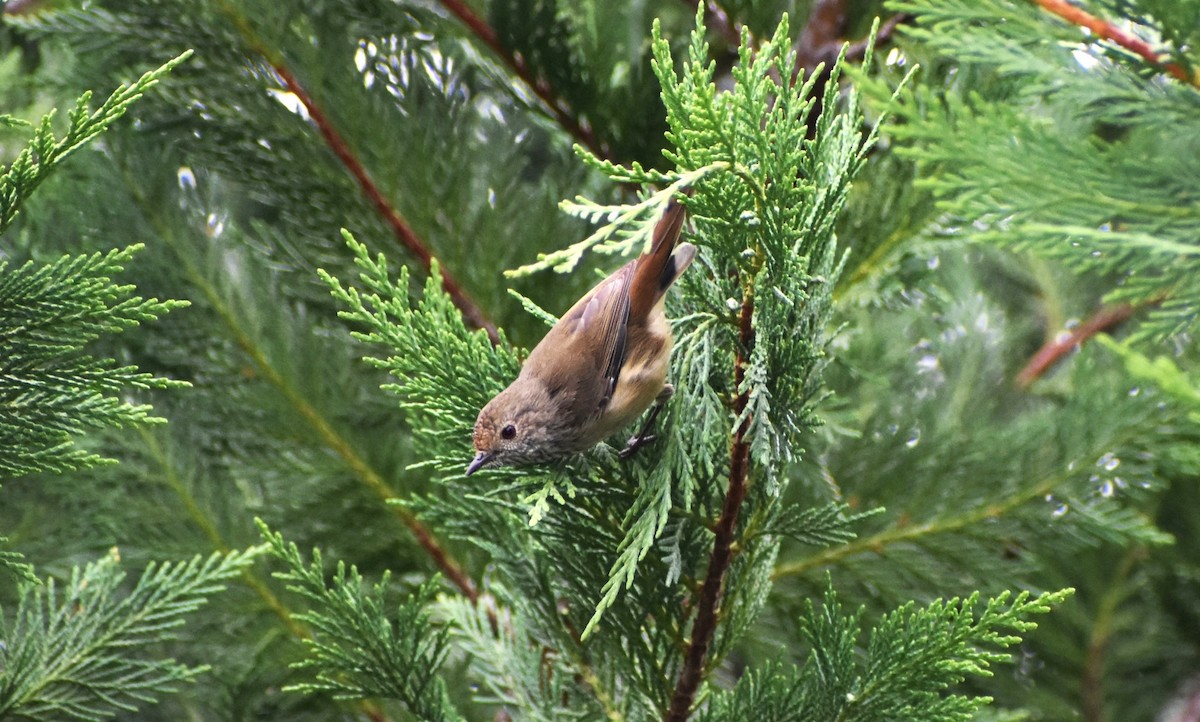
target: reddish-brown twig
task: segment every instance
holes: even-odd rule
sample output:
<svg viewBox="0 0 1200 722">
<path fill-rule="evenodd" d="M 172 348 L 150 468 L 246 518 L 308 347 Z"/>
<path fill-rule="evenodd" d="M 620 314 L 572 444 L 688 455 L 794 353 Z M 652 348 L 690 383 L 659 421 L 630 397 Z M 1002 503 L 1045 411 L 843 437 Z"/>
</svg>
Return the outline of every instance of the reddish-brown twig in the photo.
<svg viewBox="0 0 1200 722">
<path fill-rule="evenodd" d="M 394 208 L 389 204 L 357 158 L 329 122 L 322 110 L 312 99 L 287 68 L 278 62 L 272 62 L 272 67 L 287 88 L 304 106 L 326 142 L 351 174 L 407 250 L 418 258 L 427 273 L 432 270 L 433 257 L 426 246 Z M 399 515 L 418 542 L 442 572 L 474 604 L 478 599 L 478 592 L 473 582 L 423 523 L 406 511 Z M 499 337 L 496 328 L 448 272 L 445 268 L 440 269 L 444 288 L 469 325 L 485 330 L 493 343 L 499 343 Z"/>
<path fill-rule="evenodd" d="M 1177 64 L 1163 61 L 1150 45 L 1144 41 L 1102 19 L 1088 13 L 1080 8 L 1071 5 L 1063 0 L 1033 0 L 1042 8 L 1072 23 L 1088 29 L 1099 38 L 1108 40 L 1137 55 L 1153 65 L 1161 68 L 1181 81 L 1200 87 L 1200 75 L 1194 76 L 1189 74 L 1185 68 Z"/>
<path fill-rule="evenodd" d="M 1080 687 L 1082 719 L 1086 722 L 1098 722 L 1110 718 L 1105 709 L 1107 686 L 1105 682 L 1111 644 L 1120 626 L 1119 622 L 1127 592 L 1127 583 L 1130 576 L 1140 565 L 1146 555 L 1145 547 L 1135 546 L 1125 552 L 1115 566 L 1111 580 L 1105 584 L 1104 590 L 1096 601 L 1096 605 L 1091 611 L 1091 627 Z"/>
<path fill-rule="evenodd" d="M 811 7 L 808 19 L 795 45 L 797 72 L 802 69 L 807 73 L 813 72 L 819 63 L 827 63 L 826 72 L 830 62 L 835 59 L 840 49 L 846 21 L 845 0 L 817 0 Z"/>
<path fill-rule="evenodd" d="M 575 116 L 568 104 L 556 94 L 554 90 L 544 79 L 538 78 L 522 57 L 511 52 L 502 45 L 493 28 L 461 0 L 438 0 L 443 7 L 462 21 L 478 39 L 482 42 L 529 87 L 542 102 L 561 127 L 598 157 L 611 160 L 609 148 L 595 136 L 591 127 Z"/>
<path fill-rule="evenodd" d="M 281 54 L 264 42 L 240 8 L 229 0 L 219 0 L 218 7 L 238 31 L 250 52 L 259 56 L 268 63 L 284 85 L 301 103 L 324 141 L 355 180 L 372 205 L 384 218 L 401 244 L 418 258 L 426 272 L 431 272 L 433 257 L 425 244 L 384 196 L 364 167 L 330 121 L 327 115 L 284 63 Z M 448 271 L 442 267 L 443 286 L 469 325 L 485 330 L 494 344 L 499 342 L 499 336 L 495 326 Z"/>
<path fill-rule="evenodd" d="M 714 529 L 714 541 L 708 567 L 696 605 L 696 614 L 682 669 L 664 722 L 686 722 L 697 691 L 705 673 L 708 652 L 717 626 L 724 581 L 733 556 L 733 545 L 738 517 L 749 486 L 749 444 L 746 438 L 749 428 L 749 419 L 742 419 L 732 437 L 729 483 L 721 515 Z M 745 378 L 745 368 L 753 343 L 753 297 L 748 289 L 744 296 L 739 321 L 740 346 L 735 362 L 735 389 L 742 388 Z M 743 415 L 749 402 L 748 390 L 737 394 L 734 404 L 735 418 Z"/>
<path fill-rule="evenodd" d="M 813 72 L 818 64 L 824 63 L 827 74 L 846 41 L 842 38 L 846 28 L 845 0 L 818 0 L 812 7 L 807 24 L 796 42 L 797 66 L 808 72 Z M 881 23 L 874 37 L 875 47 L 888 42 L 898 26 L 910 20 L 911 16 L 906 13 L 900 13 L 890 17 Z M 864 57 L 871 38 L 863 38 L 849 43 L 845 54 L 846 60 L 861 61 Z"/>
<path fill-rule="evenodd" d="M 842 38 L 846 23 L 845 0 L 818 0 L 813 5 L 806 25 L 795 45 L 797 61 L 792 79 L 794 84 L 801 73 L 811 74 L 820 66 L 822 70 L 810 96 L 813 102 L 806 119 L 810 137 L 816 133 L 816 122 L 823 111 L 824 88 L 830 76 L 834 64 L 845 42 Z M 911 18 L 906 14 L 896 14 L 881 24 L 874 38 L 875 47 L 889 40 L 897 26 Z M 864 59 L 870 38 L 851 42 L 846 49 L 846 59 L 854 62 Z"/>
<path fill-rule="evenodd" d="M 449 554 L 429 529 L 415 516 L 409 514 L 401 518 L 420 545 L 431 558 L 436 566 L 462 593 L 472 604 L 477 605 L 479 601 L 479 592 L 473 581 L 456 561 Z M 494 632 L 496 629 L 495 612 L 489 607 L 488 614 Z"/>
<path fill-rule="evenodd" d="M 311 97 L 289 69 L 280 62 L 272 59 L 271 66 L 284 85 L 301 103 L 328 146 L 353 178 L 376 210 L 384 219 L 404 248 L 419 260 L 426 273 L 431 272 L 434 258 L 429 249 L 382 193 L 352 150 L 333 126 L 325 112 Z M 484 329 L 494 344 L 499 342 L 498 332 L 495 326 L 445 267 L 440 267 L 443 287 L 470 326 Z"/>
<path fill-rule="evenodd" d="M 1098 334 L 1112 329 L 1130 318 L 1138 308 L 1130 304 L 1121 304 L 1101 309 L 1083 322 L 1069 333 L 1047 341 L 1014 378 L 1014 384 L 1021 389 L 1026 389 L 1052 367 L 1090 338 Z"/>
<path fill-rule="evenodd" d="M 734 540 L 739 515 L 749 487 L 749 419 L 743 419 L 734 432 L 731 441 L 729 483 L 721 514 L 714 528 L 714 540 L 707 570 L 695 605 L 696 613 L 682 668 L 665 717 L 665 722 L 686 722 L 708 665 L 708 654 L 719 620 L 724 581 L 734 555 Z M 840 50 L 844 21 L 844 0 L 820 0 L 814 6 L 806 27 L 797 46 L 798 66 L 810 71 L 821 62 L 831 63 Z M 748 290 L 744 296 L 739 319 L 740 346 L 735 360 L 734 389 L 742 389 L 747 361 L 754 342 L 753 324 L 754 298 Z M 886 39 L 907 16 L 897 15 L 890 19 L 877 34 L 876 39 Z M 741 391 L 734 400 L 735 419 L 743 415 L 749 403 L 749 391 Z M 867 46 L 865 41 L 852 45 L 849 50 L 861 56 Z"/>
</svg>

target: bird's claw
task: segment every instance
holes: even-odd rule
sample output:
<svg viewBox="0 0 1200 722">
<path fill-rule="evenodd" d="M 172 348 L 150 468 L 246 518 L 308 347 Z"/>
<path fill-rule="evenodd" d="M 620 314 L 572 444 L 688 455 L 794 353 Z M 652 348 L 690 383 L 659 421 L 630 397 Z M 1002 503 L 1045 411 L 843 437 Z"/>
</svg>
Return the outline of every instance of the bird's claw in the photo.
<svg viewBox="0 0 1200 722">
<path fill-rule="evenodd" d="M 651 443 L 656 440 L 656 435 L 640 435 L 631 437 L 628 441 L 627 445 L 623 450 L 619 452 L 620 459 L 629 459 L 643 446 Z"/>
</svg>

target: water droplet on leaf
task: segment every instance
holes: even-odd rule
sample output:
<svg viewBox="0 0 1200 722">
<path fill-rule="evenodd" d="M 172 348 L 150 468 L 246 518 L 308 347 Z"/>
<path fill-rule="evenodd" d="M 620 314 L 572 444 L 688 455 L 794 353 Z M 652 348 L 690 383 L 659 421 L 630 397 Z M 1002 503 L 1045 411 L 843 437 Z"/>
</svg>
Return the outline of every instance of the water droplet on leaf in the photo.
<svg viewBox="0 0 1200 722">
<path fill-rule="evenodd" d="M 918 372 L 923 373 L 929 373 L 939 368 L 940 362 L 937 356 L 933 355 L 925 355 L 920 358 L 917 363 Z"/>
<path fill-rule="evenodd" d="M 196 178 L 191 168 L 187 166 L 181 166 L 177 172 L 177 177 L 180 188 L 184 190 L 191 190 L 196 188 L 197 184 Z"/>
</svg>

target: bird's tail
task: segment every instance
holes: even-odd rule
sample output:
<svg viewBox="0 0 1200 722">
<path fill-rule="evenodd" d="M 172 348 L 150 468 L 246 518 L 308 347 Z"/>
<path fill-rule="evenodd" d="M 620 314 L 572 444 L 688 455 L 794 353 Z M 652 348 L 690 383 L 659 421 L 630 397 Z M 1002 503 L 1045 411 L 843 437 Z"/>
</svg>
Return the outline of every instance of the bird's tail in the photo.
<svg viewBox="0 0 1200 722">
<path fill-rule="evenodd" d="M 696 247 L 689 243 L 677 244 L 686 217 L 686 207 L 676 199 L 672 199 L 663 216 L 655 227 L 651 249 L 640 257 L 630 286 L 630 319 L 645 318 L 674 282 L 692 262 L 696 254 Z"/>
</svg>

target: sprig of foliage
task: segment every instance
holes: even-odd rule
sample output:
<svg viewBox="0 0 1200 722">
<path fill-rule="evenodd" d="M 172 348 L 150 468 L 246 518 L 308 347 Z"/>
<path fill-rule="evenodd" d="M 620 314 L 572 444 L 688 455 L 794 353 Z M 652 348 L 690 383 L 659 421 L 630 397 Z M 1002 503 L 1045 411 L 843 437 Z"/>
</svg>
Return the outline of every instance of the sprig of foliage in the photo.
<svg viewBox="0 0 1200 722">
<path fill-rule="evenodd" d="M 23 587 L 16 611 L 0 615 L 0 716 L 45 720 L 104 720 L 132 712 L 206 670 L 207 666 L 189 666 L 170 659 L 154 659 L 145 653 L 173 636 L 186 618 L 224 588 L 221 582 L 243 571 L 263 550 L 260 546 L 243 551 L 194 558 L 190 561 L 148 566 L 127 596 L 117 592 L 125 576 L 116 550 L 103 559 L 72 571 L 69 583 L 61 590 L 52 578 L 41 586 Z"/>
<path fill-rule="evenodd" d="M 840 722 L 882 722 L 886 720 L 910 719 L 934 722 L 962 722 L 970 719 L 990 701 L 987 697 L 963 695 L 949 691 L 969 677 L 990 677 L 992 666 L 1011 659 L 1006 650 L 1038 626 L 1029 618 L 1046 613 L 1072 595 L 1073 589 L 1037 595 L 1003 593 L 982 603 L 977 593 L 965 599 L 938 600 L 920 609 L 912 602 L 884 616 L 870 631 L 865 650 L 861 646 L 863 609 L 847 612 L 830 586 L 820 607 L 807 599 L 800 621 L 801 630 L 812 649 L 804 666 L 770 665 L 746 674 L 732 690 L 716 695 L 700 718 L 701 722 L 836 720 Z"/>
<path fill-rule="evenodd" d="M 834 502 L 821 506 L 803 507 L 789 506 L 777 515 L 760 533 L 781 535 L 811 546 L 832 546 L 848 543 L 857 537 L 857 532 L 852 528 L 860 522 L 885 511 L 882 507 L 859 513 L 851 513 L 850 507 L 844 504 Z"/>
<path fill-rule="evenodd" d="M 1009 660 L 1009 655 L 1001 650 L 1022 641 L 1015 633 L 1027 633 L 1038 626 L 1028 618 L 1047 613 L 1074 592 L 1070 589 L 1033 596 L 1024 590 L 1014 596 L 1006 592 L 987 600 L 982 611 L 975 612 L 981 598 L 978 592 L 965 599 L 938 600 L 923 609 L 909 603 L 884 617 L 871 633 L 862 684 L 854 684 L 841 699 L 832 698 L 841 719 L 858 720 L 905 718 L 917 715 L 931 722 L 969 719 L 973 712 L 991 700 L 987 698 L 940 693 L 970 676 L 990 676 L 990 665 Z M 835 606 L 826 613 L 837 614 Z"/>
<path fill-rule="evenodd" d="M 161 422 L 151 415 L 149 406 L 128 403 L 116 394 L 126 389 L 172 388 L 186 385 L 83 353 L 84 347 L 102 335 L 118 333 L 169 311 L 189 305 L 184 301 L 164 301 L 132 295 L 133 285 L 113 283 L 110 276 L 120 272 L 141 246 L 137 244 L 126 249 L 75 257 L 66 256 L 46 266 L 30 262 L 11 270 L 0 260 L 0 478 L 46 470 L 57 472 L 94 465 L 104 460 L 100 456 L 73 446 L 72 437 L 87 429 Z"/>
<path fill-rule="evenodd" d="M 1185 373 L 1174 359 L 1166 356 L 1149 357 L 1132 347 L 1128 342 L 1118 343 L 1107 336 L 1098 336 L 1097 341 L 1118 355 L 1124 363 L 1126 370 L 1133 379 L 1155 385 L 1168 396 L 1188 409 L 1189 418 L 1193 421 L 1200 422 L 1200 382 L 1195 378 Z"/>
<path fill-rule="evenodd" d="M 31 261 L 10 271 L 7 261 L 0 260 L 0 478 L 41 471 L 63 471 L 101 463 L 102 457 L 74 447 L 72 437 L 82 430 L 160 421 L 149 415 L 149 406 L 129 404 L 114 395 L 126 388 L 162 388 L 183 385 L 82 353 L 82 348 L 103 334 L 118 333 L 187 303 L 178 301 L 161 301 L 129 295 L 134 286 L 114 284 L 108 277 L 119 272 L 140 246 L 62 259 L 42 267 Z M 58 140 L 52 130 L 53 112 L 44 115 L 32 139 L 0 177 L 0 233 L 6 231 L 22 204 L 64 159 L 111 126 L 150 88 L 191 54 L 184 53 L 131 84 L 121 86 L 95 111 L 89 110 L 90 92 L 82 94 L 69 116 L 68 131 Z"/>
<path fill-rule="evenodd" d="M 40 584 L 33 567 L 29 564 L 23 561 L 24 556 L 19 553 L 4 550 L 0 550 L 0 569 L 4 570 L 20 581 L 31 584 Z M 0 537 L 0 545 L 7 544 L 9 540 L 5 537 Z"/>
<path fill-rule="evenodd" d="M 549 269 L 559 273 L 569 272 L 575 269 L 587 251 L 608 255 L 627 255 L 635 251 L 642 253 L 648 251 L 654 229 L 669 200 L 706 176 L 726 168 L 726 163 L 717 162 L 669 179 L 669 183 L 662 189 L 648 194 L 644 200 L 631 205 L 599 204 L 579 196 L 573 201 L 563 201 L 560 207 L 569 214 L 602 225 L 588 237 L 563 249 L 549 253 L 539 253 L 537 261 L 506 272 L 507 277 L 518 277 Z M 660 174 L 650 175 L 623 168 L 595 159 L 594 162 L 626 182 L 647 182 L 648 177 L 661 178 Z"/>
<path fill-rule="evenodd" d="M 286 564 L 286 569 L 275 574 L 292 591 L 308 599 L 315 608 L 295 616 L 312 628 L 313 637 L 303 641 L 310 654 L 292 667 L 312 672 L 315 679 L 286 687 L 289 691 L 331 694 L 338 699 L 390 698 L 400 700 L 421 720 L 455 722 L 463 720 L 449 700 L 446 687 L 438 672 L 447 654 L 448 631 L 434 626 L 427 608 L 437 591 L 437 580 L 430 580 L 392 611 L 389 606 L 390 575 L 385 574 L 380 581 L 368 587 L 355 567 L 339 563 L 331 580 L 326 579 L 321 553 L 314 549 L 311 562 L 305 562 L 296 545 L 258 521 L 259 529 L 272 555 Z"/>
<path fill-rule="evenodd" d="M 875 129 L 863 133 L 860 100 L 852 91 L 840 103 L 837 94 L 842 59 L 835 64 L 822 99 L 825 110 L 815 121 L 813 138 L 806 120 L 813 106 L 818 74 L 801 79 L 785 16 L 771 39 L 755 48 L 745 37 L 731 93 L 717 91 L 703 22 L 698 19 L 688 52 L 689 61 L 677 72 L 669 44 L 654 27 L 654 67 L 661 85 L 674 150 L 665 152 L 683 175 L 693 174 L 697 194 L 689 204 L 702 243 L 713 249 L 712 275 L 682 281 L 693 329 L 684 324 L 672 378 L 683 379 L 680 404 L 698 413 L 703 425 L 690 424 L 692 448 L 678 431 L 670 431 L 658 464 L 640 485 L 637 500 L 622 522 L 625 534 L 584 636 L 593 631 L 622 588 L 632 585 L 639 563 L 666 528 L 675 496 L 683 496 L 686 511 L 695 492 L 699 468 L 717 469 L 717 450 L 711 443 L 749 419 L 747 434 L 757 474 L 763 474 L 762 517 L 776 513 L 769 500 L 781 491 L 783 470 L 799 455 L 796 445 L 800 432 L 814 424 L 811 403 L 819 396 L 825 330 L 831 308 L 831 290 L 840 272 L 833 227 L 845 203 L 850 184 L 875 139 Z M 732 358 L 712 359 L 716 349 L 732 347 L 747 355 L 741 388 L 732 388 Z M 721 395 L 746 394 L 745 410 L 730 422 Z M 638 169 L 625 170 L 594 159 L 590 162 L 619 181 L 638 176 Z M 754 343 L 747 349 L 742 321 L 732 312 L 749 308 Z M 696 454 L 697 447 L 712 450 L 715 454 Z M 763 586 L 750 597 L 766 597 Z"/>
<path fill-rule="evenodd" d="M 82 146 L 103 132 L 125 113 L 152 86 L 190 56 L 191 52 L 187 51 L 156 69 L 145 73 L 134 83 L 120 86 L 93 112 L 89 107 L 91 92 L 85 92 L 78 100 L 75 107 L 68 115 L 68 129 L 61 139 L 55 137 L 52 125 L 54 112 L 47 113 L 37 126 L 29 146 L 23 150 L 0 177 L 0 233 L 4 232 L 15 218 L 21 205 L 39 184 L 43 182 L 57 165 Z"/>
<path fill-rule="evenodd" d="M 577 694 L 578 686 L 572 674 L 578 672 L 551 650 L 539 644 L 527 620 L 510 609 L 495 609 L 495 597 L 485 596 L 481 605 L 473 605 L 461 597 L 439 599 L 434 607 L 437 616 L 445 619 L 456 646 L 471 658 L 471 677 L 480 685 L 474 697 L 481 702 L 502 705 L 524 719 L 540 722 L 558 722 L 600 719 L 602 712 L 588 697 Z"/>
</svg>

